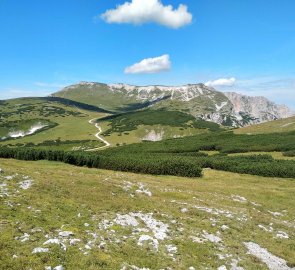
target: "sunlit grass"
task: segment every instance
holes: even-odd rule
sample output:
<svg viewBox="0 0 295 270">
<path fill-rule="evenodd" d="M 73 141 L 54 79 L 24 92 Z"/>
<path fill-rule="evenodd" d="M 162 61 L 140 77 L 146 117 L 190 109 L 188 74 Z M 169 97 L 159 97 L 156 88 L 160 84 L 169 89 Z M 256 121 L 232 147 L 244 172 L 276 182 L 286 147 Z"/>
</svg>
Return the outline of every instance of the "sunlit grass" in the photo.
<svg viewBox="0 0 295 270">
<path fill-rule="evenodd" d="M 216 269 L 222 265 L 230 265 L 232 258 L 240 258 L 239 265 L 247 269 L 266 269 L 264 265 L 248 254 L 243 241 L 253 241 L 264 247 L 277 256 L 286 259 L 290 265 L 295 265 L 294 234 L 293 224 L 295 213 L 294 197 L 295 187 L 295 179 L 284 179 L 250 176 L 212 170 L 204 170 L 204 178 L 193 179 L 178 177 L 142 175 L 76 167 L 60 163 L 43 161 L 33 162 L 0 159 L 0 166 L 5 172 L 1 177 L 18 173 L 20 177 L 27 174 L 35 181 L 29 190 L 22 190 L 15 196 L 1 198 L 1 269 L 42 269 L 46 266 L 62 265 L 67 269 L 120 269 L 125 265 L 133 265 L 155 269 L 164 269 L 169 266 L 175 269 L 188 269 L 191 265 L 198 269 Z M 169 238 L 159 242 L 159 251 L 155 252 L 147 246 L 139 247 L 136 239 L 132 239 L 132 227 L 112 226 L 116 240 L 126 236 L 125 242 L 117 243 L 104 231 L 98 230 L 98 224 L 105 219 L 112 220 L 118 214 L 127 214 L 131 212 L 153 213 L 153 217 L 169 225 Z M 43 246 L 46 234 L 53 236 L 58 234 L 57 230 L 71 231 L 82 241 L 82 245 L 74 246 L 67 245 L 68 249 L 64 251 L 57 245 L 49 246 L 50 253 L 31 254 L 34 248 Z M 77 247 L 83 247 L 91 237 L 85 231 L 96 231 L 100 237 L 105 237 L 106 248 L 93 247 L 86 256 Z M 208 241 L 202 244 L 192 242 L 190 236 L 200 236 L 204 230 L 215 235 L 219 232 L 224 250 L 220 250 L 220 245 Z M 229 218 L 222 214 L 217 215 L 195 208 L 200 207 L 228 211 L 234 215 Z M 152 193 L 151 197 L 136 192 L 139 182 L 144 184 Z M 179 248 L 173 259 L 167 253 L 165 244 L 171 244 Z M 22 243 L 14 238 L 27 232 L 31 235 L 30 240 Z M 274 236 L 280 230 L 288 233 L 290 239 L 279 239 Z M 272 223 L 273 232 L 267 232 L 259 228 L 259 223 L 267 227 Z M 248 200 L 244 203 L 234 201 L 232 195 L 242 196 Z M 8 183 L 10 188 L 17 187 L 17 178 Z M 233 257 L 222 260 L 216 254 L 227 254 Z M 129 191 L 124 190 L 127 181 L 134 185 Z M 221 225 L 229 225 L 229 230 L 221 231 Z M 41 232 L 31 233 L 33 228 L 42 228 Z M 268 211 L 280 213 L 284 216 L 274 216 Z M 13 204 L 12 208 L 6 204 L 8 200 Z M 188 212 L 181 212 L 182 208 L 187 208 Z M 247 220 L 237 220 L 243 216 Z M 89 227 L 85 227 L 85 223 L 89 223 Z M 12 258 L 14 254 L 19 258 Z"/>
</svg>

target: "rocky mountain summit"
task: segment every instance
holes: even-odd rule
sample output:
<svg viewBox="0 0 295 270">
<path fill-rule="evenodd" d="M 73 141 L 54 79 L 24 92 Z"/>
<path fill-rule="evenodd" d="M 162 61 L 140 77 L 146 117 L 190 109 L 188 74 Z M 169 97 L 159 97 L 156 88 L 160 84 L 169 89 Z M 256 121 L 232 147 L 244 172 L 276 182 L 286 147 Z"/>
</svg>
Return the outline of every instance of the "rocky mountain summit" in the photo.
<svg viewBox="0 0 295 270">
<path fill-rule="evenodd" d="M 294 115 L 294 113 L 291 109 L 284 105 L 278 105 L 270 101 L 264 97 L 253 97 L 239 94 L 232 92 L 224 93 L 233 105 L 236 112 L 244 112 L 252 116 L 259 122 L 263 122 L 286 118 L 290 117 Z"/>
<path fill-rule="evenodd" d="M 201 84 L 191 84 L 180 86 L 162 86 L 158 85 L 144 86 L 137 86 L 126 84 L 105 84 L 93 82 L 79 82 L 81 83 L 69 86 L 54 94 L 53 96 L 65 98 L 101 107 L 101 108 L 116 112 L 120 112 L 133 111 L 138 109 L 147 108 L 154 110 L 163 109 L 173 111 L 181 111 L 193 115 L 194 117 L 213 122 L 226 126 L 237 127 L 243 126 L 289 117 L 295 114 L 289 108 L 283 105 L 277 105 L 263 97 L 251 97 L 229 92 L 225 93 L 217 91 L 213 88 Z"/>
</svg>

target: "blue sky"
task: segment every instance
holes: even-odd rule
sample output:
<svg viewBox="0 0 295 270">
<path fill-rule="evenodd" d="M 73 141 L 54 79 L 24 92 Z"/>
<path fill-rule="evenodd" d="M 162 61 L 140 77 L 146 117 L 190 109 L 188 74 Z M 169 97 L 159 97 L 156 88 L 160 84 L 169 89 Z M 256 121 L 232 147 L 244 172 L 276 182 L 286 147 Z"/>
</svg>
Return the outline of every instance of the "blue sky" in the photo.
<svg viewBox="0 0 295 270">
<path fill-rule="evenodd" d="M 136 9 L 136 3 L 131 3 L 132 0 L 15 0 L 0 0 L 0 99 L 22 96 L 41 96 L 54 92 L 64 86 L 81 81 L 95 81 L 109 83 L 121 82 L 139 85 L 155 84 L 176 85 L 189 83 L 208 82 L 220 90 L 241 92 L 251 95 L 263 95 L 274 101 L 287 104 L 295 109 L 295 0 L 163 0 L 149 0 L 158 4 L 152 8 Z M 161 61 L 157 69 L 138 69 L 144 65 L 157 64 Z M 142 1 L 142 5 L 148 5 L 148 0 L 133 0 L 138 3 Z M 187 9 L 178 9 L 180 4 L 185 5 Z M 142 63 L 141 60 L 155 58 Z M 166 55 L 166 59 L 160 58 Z"/>
</svg>

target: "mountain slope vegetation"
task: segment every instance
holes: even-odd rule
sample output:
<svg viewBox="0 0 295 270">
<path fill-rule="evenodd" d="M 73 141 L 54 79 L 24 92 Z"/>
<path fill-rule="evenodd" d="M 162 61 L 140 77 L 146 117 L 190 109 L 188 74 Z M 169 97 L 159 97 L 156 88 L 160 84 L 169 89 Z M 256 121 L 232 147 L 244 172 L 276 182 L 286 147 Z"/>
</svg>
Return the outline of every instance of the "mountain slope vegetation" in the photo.
<svg viewBox="0 0 295 270">
<path fill-rule="evenodd" d="M 57 149 L 63 147 L 63 149 L 79 149 L 79 145 L 84 149 L 95 149 L 105 144 L 96 138 L 97 131 L 92 120 L 100 119 L 98 122 L 102 129 L 103 135 L 107 136 L 112 146 L 119 144 L 140 142 L 143 140 L 160 140 L 168 138 L 188 136 L 219 129 L 218 124 L 207 122 L 201 119 L 197 120 L 189 114 L 176 111 L 154 110 L 141 110 L 123 114 L 116 114 L 110 116 L 110 112 L 95 106 L 58 97 L 48 97 L 46 98 L 26 98 L 3 101 L 0 107 L 0 144 L 6 145 L 29 146 L 38 146 L 44 148 L 53 147 Z M 123 126 L 119 123 L 123 120 Z M 35 132 L 27 132 L 32 129 Z M 37 130 L 33 129 L 37 125 Z"/>
<path fill-rule="evenodd" d="M 208 87 L 203 84 L 192 84 L 180 86 L 136 86 L 124 84 L 104 84 L 92 82 L 81 82 L 81 83 L 69 86 L 54 94 L 53 97 L 59 97 L 91 104 L 117 113 L 128 112 L 149 107 L 154 110 L 163 109 L 170 111 L 180 111 L 190 114 L 196 118 L 200 118 L 204 120 L 214 122 L 223 126 L 236 127 L 245 126 L 250 124 L 284 118 L 294 115 L 294 113 L 286 106 L 277 105 L 262 97 L 250 97 L 239 95 L 235 93 L 224 93 L 216 91 L 214 88 Z"/>
<path fill-rule="evenodd" d="M 22 98 L 3 101 L 0 105 L 0 140 L 1 145 L 23 146 L 29 144 L 37 145 L 47 142 L 47 146 L 60 146 L 64 143 L 65 148 L 70 149 L 77 146 L 90 144 L 92 149 L 93 143 L 97 146 L 103 145 L 94 136 L 97 130 L 94 126 L 89 124 L 90 119 L 96 117 L 98 118 L 107 115 L 106 111 L 94 106 L 59 98 Z M 37 131 L 29 133 L 26 130 L 36 130 Z M 36 125 L 41 125 L 42 128 L 36 129 Z"/>
<path fill-rule="evenodd" d="M 89 83 L 83 82 L 76 86 L 75 85 L 67 87 L 61 91 L 54 94 L 53 93 L 53 97 L 58 97 L 79 102 L 81 102 L 106 109 L 111 111 L 118 112 L 128 111 L 142 108 L 147 107 L 150 103 L 142 103 L 138 101 L 135 97 L 127 97 L 124 93 L 110 92 L 107 84 L 97 83 Z"/>
<path fill-rule="evenodd" d="M 189 136 L 207 132 L 213 132 L 221 130 L 220 126 L 214 123 L 195 118 L 189 114 L 178 111 L 154 110 L 147 109 L 139 111 L 113 115 L 98 119 L 97 122 L 103 127 L 103 131 L 102 135 L 106 136 L 109 141 L 113 142 L 123 143 L 140 142 L 144 140 L 151 141 L 157 141 L 172 138 Z"/>
</svg>

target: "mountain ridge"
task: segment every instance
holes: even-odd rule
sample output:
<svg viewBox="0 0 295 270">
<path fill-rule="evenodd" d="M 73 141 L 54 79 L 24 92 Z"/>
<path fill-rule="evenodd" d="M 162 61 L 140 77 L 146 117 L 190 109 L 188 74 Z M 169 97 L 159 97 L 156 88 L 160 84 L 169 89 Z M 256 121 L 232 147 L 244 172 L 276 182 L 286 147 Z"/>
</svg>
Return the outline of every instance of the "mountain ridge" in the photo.
<svg viewBox="0 0 295 270">
<path fill-rule="evenodd" d="M 95 82 L 87 82 L 84 81 L 64 88 L 60 91 L 56 92 L 51 96 L 65 98 L 97 106 L 110 111 L 120 112 L 132 111 L 145 108 L 149 108 L 153 110 L 161 109 L 182 111 L 204 120 L 214 122 L 221 125 L 233 127 L 240 127 L 290 117 L 295 114 L 291 109 L 284 105 L 278 105 L 264 97 L 252 97 L 232 92 L 221 92 L 205 85 L 203 83 L 189 84 L 178 86 L 155 85 L 139 86 L 121 83 L 111 84 L 107 84 Z"/>
</svg>

